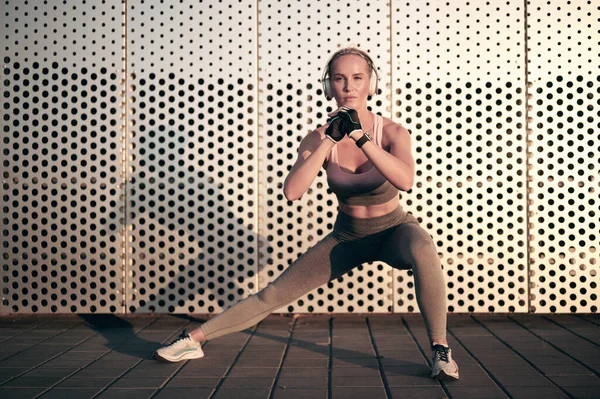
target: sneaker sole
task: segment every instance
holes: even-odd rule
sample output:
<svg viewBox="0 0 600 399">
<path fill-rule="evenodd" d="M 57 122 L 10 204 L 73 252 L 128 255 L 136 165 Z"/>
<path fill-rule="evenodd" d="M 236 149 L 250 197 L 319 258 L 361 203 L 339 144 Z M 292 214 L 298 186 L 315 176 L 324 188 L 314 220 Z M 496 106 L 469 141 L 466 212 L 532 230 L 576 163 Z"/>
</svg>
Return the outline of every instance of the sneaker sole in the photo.
<svg viewBox="0 0 600 399">
<path fill-rule="evenodd" d="M 442 370 L 435 376 L 431 377 L 439 381 L 449 381 L 458 380 L 459 378 L 458 372 L 456 373 L 449 374 Z"/>
<path fill-rule="evenodd" d="M 189 354 L 185 354 L 178 358 L 167 358 L 162 356 L 157 353 L 159 352 L 154 352 L 153 357 L 156 360 L 160 362 L 166 362 L 173 363 L 185 360 L 189 360 L 202 358 L 204 356 L 203 352 L 200 356 L 190 356 Z"/>
</svg>

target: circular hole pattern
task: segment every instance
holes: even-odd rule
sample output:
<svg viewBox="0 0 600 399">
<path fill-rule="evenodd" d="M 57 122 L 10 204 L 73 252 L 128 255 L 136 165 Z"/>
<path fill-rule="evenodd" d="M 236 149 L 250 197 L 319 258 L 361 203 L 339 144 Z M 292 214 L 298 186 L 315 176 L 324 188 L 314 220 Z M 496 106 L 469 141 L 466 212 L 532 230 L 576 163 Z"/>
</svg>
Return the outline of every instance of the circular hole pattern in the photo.
<svg viewBox="0 0 600 399">
<path fill-rule="evenodd" d="M 392 56 L 386 32 L 389 5 L 374 0 L 356 15 L 368 15 L 352 24 L 342 10 L 326 3 L 262 4 L 226 2 L 200 7 L 193 1 L 158 6 L 148 1 L 128 4 L 126 46 L 121 2 L 56 3 L 6 0 L 3 4 L 2 161 L 2 310 L 9 312 L 218 312 L 273 280 L 296 258 L 331 229 L 336 205 L 322 174 L 301 200 L 289 204 L 280 193 L 284 177 L 294 161 L 299 140 L 333 108 L 322 99 L 317 74 L 331 47 L 362 42 L 382 72 L 389 68 L 395 80 L 390 98 L 389 73 L 382 73 L 381 96 L 373 97 L 373 111 L 393 117 L 411 129 L 418 172 L 415 187 L 401 198 L 435 239 L 447 278 L 448 310 L 460 312 L 515 311 L 560 312 L 596 312 L 598 304 L 598 191 L 597 154 L 600 80 L 595 60 L 598 7 L 587 2 L 550 1 L 528 9 L 529 100 L 525 100 L 522 5 L 509 2 L 492 6 L 411 3 L 392 8 Z M 392 272 L 385 264 L 368 264 L 281 309 L 292 312 L 358 312 L 417 311 L 411 272 Z M 128 51 L 130 103 L 125 105 L 121 68 L 123 50 Z M 299 14 L 309 22 L 327 19 L 340 28 L 326 33 L 317 25 L 297 23 Z M 256 39 L 260 41 L 260 87 L 254 75 Z M 128 137 L 123 131 L 123 109 L 128 110 Z M 525 122 L 526 103 L 532 120 Z"/>
<path fill-rule="evenodd" d="M 417 172 L 415 183 L 410 192 L 402 194 L 402 199 L 432 236 L 440 254 L 447 285 L 447 310 L 455 312 L 527 312 L 528 297 L 527 276 L 526 144 L 524 69 L 522 47 L 522 5 L 510 2 L 482 7 L 475 3 L 414 3 L 393 6 L 393 60 L 392 69 L 396 88 L 393 94 L 393 113 L 396 119 L 410 129 Z M 395 312 L 418 311 L 411 272 L 394 272 Z"/>
<path fill-rule="evenodd" d="M 600 268 L 599 238 L 600 214 L 600 167 L 600 74 L 596 57 L 600 50 L 598 39 L 598 15 L 600 8 L 595 2 L 548 1 L 535 8 L 529 8 L 531 27 L 528 31 L 530 43 L 534 44 L 529 60 L 530 104 L 532 120 L 530 124 L 531 204 L 530 233 L 531 311 L 543 313 L 597 313 L 599 304 L 598 291 Z"/>
<path fill-rule="evenodd" d="M 37 62 L 24 64 L 5 56 L 3 100 L 2 169 L 3 188 L 2 227 L 2 307 L 12 312 L 115 312 L 121 308 L 122 244 L 119 238 L 122 226 L 120 140 L 122 136 L 122 112 L 119 99 L 120 84 L 118 74 L 105 68 L 94 70 L 61 66 L 57 61 L 45 66 Z"/>
<path fill-rule="evenodd" d="M 143 77 L 135 75 L 132 80 L 132 161 L 129 176 L 129 222 L 131 233 L 130 312 L 172 312 L 211 313 L 220 311 L 256 290 L 256 189 L 255 110 L 254 85 L 241 79 L 233 82 L 183 79 L 172 73 L 162 76 L 151 73 Z"/>
</svg>

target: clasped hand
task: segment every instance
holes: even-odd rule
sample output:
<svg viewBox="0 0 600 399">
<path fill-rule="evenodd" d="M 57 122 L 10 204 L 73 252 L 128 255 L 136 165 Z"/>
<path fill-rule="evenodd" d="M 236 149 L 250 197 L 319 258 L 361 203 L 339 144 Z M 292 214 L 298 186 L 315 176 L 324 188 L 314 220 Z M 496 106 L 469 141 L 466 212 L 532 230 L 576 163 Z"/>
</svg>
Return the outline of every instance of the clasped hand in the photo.
<svg viewBox="0 0 600 399">
<path fill-rule="evenodd" d="M 329 115 L 332 117 L 328 120 L 329 125 L 326 130 L 325 133 L 327 137 L 336 143 L 343 139 L 345 135 L 351 136 L 352 133 L 356 131 L 362 132 L 362 125 L 359 119 L 357 111 L 353 109 L 345 107 L 342 107 Z"/>
</svg>

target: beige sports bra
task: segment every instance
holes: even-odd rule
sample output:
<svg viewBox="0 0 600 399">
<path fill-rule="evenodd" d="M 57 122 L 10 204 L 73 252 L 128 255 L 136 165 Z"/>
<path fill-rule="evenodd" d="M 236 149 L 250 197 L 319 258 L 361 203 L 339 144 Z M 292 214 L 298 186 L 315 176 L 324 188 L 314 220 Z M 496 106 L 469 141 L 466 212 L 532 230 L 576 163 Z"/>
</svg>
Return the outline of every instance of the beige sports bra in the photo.
<svg viewBox="0 0 600 399">
<path fill-rule="evenodd" d="M 338 160 L 337 146 L 334 146 L 328 155 L 326 171 L 327 175 L 327 181 L 330 189 L 336 196 L 339 202 L 348 205 L 362 206 L 377 205 L 385 203 L 399 195 L 399 190 L 395 187 L 373 166 L 368 171 L 360 173 L 351 173 L 343 171 L 340 167 Z M 373 142 L 380 147 L 382 147 L 383 118 L 379 115 L 375 115 L 374 123 Z"/>
</svg>

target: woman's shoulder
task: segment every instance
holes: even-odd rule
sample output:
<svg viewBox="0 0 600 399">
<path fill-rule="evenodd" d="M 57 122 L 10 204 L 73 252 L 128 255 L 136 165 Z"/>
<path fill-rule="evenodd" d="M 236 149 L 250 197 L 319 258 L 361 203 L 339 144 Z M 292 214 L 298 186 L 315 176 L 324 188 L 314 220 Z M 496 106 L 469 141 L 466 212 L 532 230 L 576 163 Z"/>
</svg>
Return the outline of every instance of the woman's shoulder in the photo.
<svg viewBox="0 0 600 399">
<path fill-rule="evenodd" d="M 394 121 L 386 117 L 382 116 L 383 124 L 382 128 L 383 130 L 384 135 L 402 135 L 409 134 L 408 130 L 403 126 L 401 124 Z"/>
</svg>

